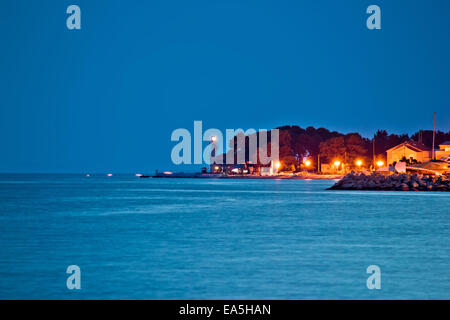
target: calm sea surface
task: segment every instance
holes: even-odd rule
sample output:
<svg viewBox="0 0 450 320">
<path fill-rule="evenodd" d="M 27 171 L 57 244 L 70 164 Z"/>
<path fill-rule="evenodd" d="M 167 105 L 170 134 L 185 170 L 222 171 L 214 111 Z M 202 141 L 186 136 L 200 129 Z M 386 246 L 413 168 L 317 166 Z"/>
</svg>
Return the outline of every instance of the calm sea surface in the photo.
<svg viewBox="0 0 450 320">
<path fill-rule="evenodd" d="M 139 179 L 131 175 L 85 177 L 81 175 L 0 175 L 0 299 L 7 299 L 244 299 L 392 299 L 450 299 L 450 193 L 325 191 L 335 181 L 268 180 L 153 179 Z M 66 267 L 77 264 L 81 269 L 81 290 L 69 291 L 66 286 Z M 366 286 L 368 265 L 378 265 L 381 269 L 381 290 L 369 290 Z"/>
</svg>

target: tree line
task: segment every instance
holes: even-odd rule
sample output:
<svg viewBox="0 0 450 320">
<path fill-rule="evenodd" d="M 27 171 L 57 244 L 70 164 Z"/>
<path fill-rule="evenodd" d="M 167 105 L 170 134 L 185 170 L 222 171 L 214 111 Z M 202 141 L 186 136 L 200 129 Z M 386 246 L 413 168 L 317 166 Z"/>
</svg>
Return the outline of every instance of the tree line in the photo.
<svg viewBox="0 0 450 320">
<path fill-rule="evenodd" d="M 351 133 L 345 134 L 323 128 L 308 127 L 305 129 L 298 126 L 283 126 L 278 128 L 279 132 L 280 160 L 283 166 L 282 170 L 300 170 L 305 159 L 309 159 L 312 163 L 312 167 L 317 168 L 317 164 L 319 160 L 319 154 L 321 163 L 329 163 L 337 159 L 352 167 L 356 160 L 360 159 L 366 164 L 370 164 L 374 156 L 384 158 L 386 150 L 406 141 L 412 140 L 421 142 L 427 147 L 432 148 L 433 130 L 422 130 L 413 134 L 414 135 L 389 133 L 385 130 L 378 130 L 372 139 L 363 137 L 358 133 Z M 435 148 L 441 143 L 450 140 L 450 132 L 437 131 L 435 138 Z M 375 152 L 373 154 L 373 140 L 374 142 Z"/>
</svg>

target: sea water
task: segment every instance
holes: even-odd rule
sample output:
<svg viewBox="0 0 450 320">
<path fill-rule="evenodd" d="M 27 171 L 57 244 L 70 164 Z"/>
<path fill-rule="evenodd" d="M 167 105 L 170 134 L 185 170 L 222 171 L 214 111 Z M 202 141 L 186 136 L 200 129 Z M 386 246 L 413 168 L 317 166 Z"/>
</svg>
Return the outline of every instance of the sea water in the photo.
<svg viewBox="0 0 450 320">
<path fill-rule="evenodd" d="M 140 179 L 132 175 L 91 175 L 0 175 L 0 299 L 407 299 L 450 299 L 450 194 L 435 192 L 328 191 L 334 180 L 180 179 Z M 81 270 L 81 289 L 68 290 L 66 268 L 76 264 Z M 367 284 L 367 268 L 373 264 L 380 268 L 381 288 L 369 290 Z"/>
</svg>

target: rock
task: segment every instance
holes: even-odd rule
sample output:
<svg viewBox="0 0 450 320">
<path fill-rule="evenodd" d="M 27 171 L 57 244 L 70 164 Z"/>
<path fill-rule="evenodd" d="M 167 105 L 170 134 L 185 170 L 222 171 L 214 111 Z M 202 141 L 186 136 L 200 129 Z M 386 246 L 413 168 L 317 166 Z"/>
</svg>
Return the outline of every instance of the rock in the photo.
<svg viewBox="0 0 450 320">
<path fill-rule="evenodd" d="M 375 173 L 367 174 L 355 172 L 351 172 L 345 176 L 331 187 L 328 189 L 339 190 L 387 190 L 418 191 L 450 191 L 450 181 L 449 177 L 438 177 L 426 176 L 419 174 L 396 174 L 387 176 Z"/>
<path fill-rule="evenodd" d="M 407 191 L 411 190 L 416 191 L 450 191 L 450 179 L 447 177 L 438 177 L 426 176 L 419 174 L 396 174 L 388 176 L 372 173 L 370 175 L 356 172 L 351 172 L 337 182 L 329 189 L 338 190 L 400 190 Z"/>
</svg>

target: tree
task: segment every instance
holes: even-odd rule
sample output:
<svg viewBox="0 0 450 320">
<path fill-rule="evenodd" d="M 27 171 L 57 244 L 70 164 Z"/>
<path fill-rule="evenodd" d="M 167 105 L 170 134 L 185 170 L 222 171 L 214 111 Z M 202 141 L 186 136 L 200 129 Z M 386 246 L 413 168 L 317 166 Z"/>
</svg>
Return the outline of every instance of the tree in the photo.
<svg viewBox="0 0 450 320">
<path fill-rule="evenodd" d="M 345 151 L 346 155 L 344 161 L 351 166 L 353 166 L 356 160 L 361 159 L 367 159 L 368 151 L 366 147 L 366 141 L 357 133 L 350 133 L 345 136 Z"/>
<path fill-rule="evenodd" d="M 343 162 L 346 150 L 345 144 L 345 140 L 344 136 L 342 136 L 340 137 L 331 138 L 323 142 L 321 142 L 319 146 L 320 152 L 321 157 L 323 157 L 325 161 L 331 162 L 334 159 L 341 159 L 339 160 Z"/>
<path fill-rule="evenodd" d="M 446 133 L 438 130 L 437 132 L 436 130 L 435 141 L 435 148 L 437 148 L 439 144 L 444 142 L 446 141 L 450 141 L 450 131 Z M 433 132 L 432 130 L 423 130 L 421 131 L 422 137 L 422 143 L 430 148 L 432 148 Z M 411 140 L 412 139 L 416 141 L 419 141 L 419 131 L 411 136 Z"/>
<path fill-rule="evenodd" d="M 325 128 L 320 128 L 308 127 L 304 129 L 298 126 L 284 126 L 276 128 L 279 130 L 279 157 L 282 164 L 281 170 L 298 170 L 306 158 L 312 162 L 312 167 L 317 167 L 317 156 L 320 153 L 322 163 L 331 161 L 338 159 L 348 165 L 353 166 L 357 159 L 362 159 L 364 163 L 369 164 L 372 157 L 372 139 L 363 138 L 360 134 L 356 133 L 343 134 L 335 131 L 331 131 Z M 386 150 L 410 139 L 409 134 L 390 134 L 385 130 L 377 130 L 374 136 L 375 142 L 375 155 L 385 154 Z M 450 141 L 450 132 L 445 133 L 437 130 L 435 147 L 445 141 Z M 425 145 L 431 148 L 433 131 L 425 129 L 422 133 L 422 140 Z M 246 162 L 250 157 L 248 147 L 249 143 L 248 136 L 246 138 Z M 410 138 L 416 141 L 419 141 L 419 133 L 414 133 Z M 236 146 L 237 138 L 230 142 L 234 147 L 236 159 Z M 267 149 L 270 150 L 270 133 L 267 142 Z M 257 138 L 260 133 L 256 133 Z M 262 147 L 258 143 L 258 148 Z"/>
<path fill-rule="evenodd" d="M 364 139 L 357 133 L 351 133 L 344 136 L 332 138 L 324 142 L 320 143 L 320 153 L 323 160 L 327 162 L 331 162 L 335 159 L 345 163 L 347 165 L 353 166 L 357 159 L 367 159 L 367 152 L 368 154 L 367 145 L 368 141 Z"/>
</svg>

